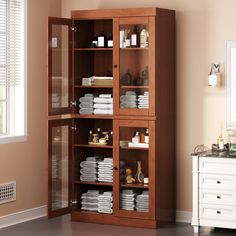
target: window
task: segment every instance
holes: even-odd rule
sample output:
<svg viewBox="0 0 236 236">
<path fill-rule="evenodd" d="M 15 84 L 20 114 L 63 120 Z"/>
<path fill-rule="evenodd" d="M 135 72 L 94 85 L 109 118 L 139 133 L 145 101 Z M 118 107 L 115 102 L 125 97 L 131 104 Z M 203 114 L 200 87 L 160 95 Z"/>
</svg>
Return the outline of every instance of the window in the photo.
<svg viewBox="0 0 236 236">
<path fill-rule="evenodd" d="M 0 143 L 22 140 L 26 133 L 26 65 L 26 16 L 26 0 L 0 0 Z"/>
</svg>

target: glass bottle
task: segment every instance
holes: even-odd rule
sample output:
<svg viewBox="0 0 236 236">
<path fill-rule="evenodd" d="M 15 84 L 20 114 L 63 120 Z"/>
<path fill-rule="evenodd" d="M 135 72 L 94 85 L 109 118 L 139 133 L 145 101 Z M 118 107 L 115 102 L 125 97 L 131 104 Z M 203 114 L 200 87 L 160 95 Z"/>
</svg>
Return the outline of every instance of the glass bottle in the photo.
<svg viewBox="0 0 236 236">
<path fill-rule="evenodd" d="M 140 134 L 140 143 L 145 143 L 145 133 L 142 131 Z"/>
<path fill-rule="evenodd" d="M 106 47 L 106 38 L 103 32 L 98 36 L 98 46 L 96 47 Z"/>
<path fill-rule="evenodd" d="M 224 149 L 224 140 L 222 136 L 223 135 L 220 135 L 217 141 L 218 147 L 220 151 L 223 151 Z"/>
<path fill-rule="evenodd" d="M 149 130 L 148 127 L 145 131 L 145 139 L 144 137 L 145 141 L 143 142 L 148 143 L 149 143 Z"/>
<path fill-rule="evenodd" d="M 142 74 L 143 81 L 143 85 L 147 86 L 148 84 L 148 68 L 146 65 L 145 69 Z"/>
<path fill-rule="evenodd" d="M 102 136 L 101 129 L 99 128 L 97 128 L 98 139 L 102 138 Z"/>
<path fill-rule="evenodd" d="M 109 144 L 112 145 L 113 143 L 113 131 L 110 131 L 109 140 Z"/>
<path fill-rule="evenodd" d="M 123 74 L 121 81 L 123 86 L 124 85 L 132 85 L 132 76 L 129 69 L 128 70 L 124 75 Z"/>
<path fill-rule="evenodd" d="M 112 34 L 110 34 L 107 41 L 107 46 L 108 48 L 112 48 L 113 46 L 113 39 Z"/>
<path fill-rule="evenodd" d="M 136 132 L 135 133 L 135 134 L 133 138 L 132 137 L 132 142 L 135 143 L 140 143 L 140 135 L 138 131 Z"/>
<path fill-rule="evenodd" d="M 139 74 L 138 72 L 135 80 L 136 84 L 134 85 L 141 86 L 143 85 L 143 77 L 140 76 L 140 72 Z"/>
<path fill-rule="evenodd" d="M 91 48 L 97 48 L 98 44 L 98 38 L 95 36 L 92 41 L 91 46 Z"/>
<path fill-rule="evenodd" d="M 148 47 L 148 39 L 149 35 L 147 30 L 146 27 L 147 26 L 144 26 L 140 33 L 140 46 L 141 48 L 145 48 Z"/>
<path fill-rule="evenodd" d="M 89 137 L 88 141 L 91 142 L 93 141 L 93 133 L 91 129 L 89 132 Z"/>
<path fill-rule="evenodd" d="M 139 38 L 138 27 L 136 26 L 135 25 L 131 34 L 131 47 L 138 47 L 139 45 Z"/>
</svg>

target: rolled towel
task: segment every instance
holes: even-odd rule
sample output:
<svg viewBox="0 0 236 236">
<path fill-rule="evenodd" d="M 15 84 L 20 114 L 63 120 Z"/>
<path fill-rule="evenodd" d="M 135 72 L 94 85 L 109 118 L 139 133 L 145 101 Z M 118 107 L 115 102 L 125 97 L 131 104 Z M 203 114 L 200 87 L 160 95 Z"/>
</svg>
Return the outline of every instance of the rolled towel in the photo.
<svg viewBox="0 0 236 236">
<path fill-rule="evenodd" d="M 113 109 L 113 104 L 108 104 L 100 103 L 102 104 L 98 103 L 96 103 L 92 106 L 96 109 Z"/>
<path fill-rule="evenodd" d="M 81 108 L 79 111 L 80 114 L 93 114 L 93 108 Z"/>
<path fill-rule="evenodd" d="M 93 102 L 81 102 L 79 106 L 81 108 L 93 108 Z"/>
<path fill-rule="evenodd" d="M 78 100 L 81 102 L 93 102 L 93 97 L 82 97 Z"/>
</svg>

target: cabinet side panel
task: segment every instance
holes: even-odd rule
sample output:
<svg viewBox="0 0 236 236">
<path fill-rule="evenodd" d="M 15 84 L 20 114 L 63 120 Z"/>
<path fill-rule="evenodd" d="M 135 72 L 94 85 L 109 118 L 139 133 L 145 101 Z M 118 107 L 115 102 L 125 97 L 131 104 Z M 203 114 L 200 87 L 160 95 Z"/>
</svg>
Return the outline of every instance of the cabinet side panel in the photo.
<svg viewBox="0 0 236 236">
<path fill-rule="evenodd" d="M 175 193 L 176 178 L 175 159 L 175 12 L 171 11 L 159 10 L 156 19 L 156 114 L 157 118 L 156 125 L 156 179 L 157 186 L 156 189 L 156 198 L 157 204 L 156 213 L 157 221 L 162 222 L 169 222 L 175 220 L 175 210 L 176 206 Z"/>
</svg>

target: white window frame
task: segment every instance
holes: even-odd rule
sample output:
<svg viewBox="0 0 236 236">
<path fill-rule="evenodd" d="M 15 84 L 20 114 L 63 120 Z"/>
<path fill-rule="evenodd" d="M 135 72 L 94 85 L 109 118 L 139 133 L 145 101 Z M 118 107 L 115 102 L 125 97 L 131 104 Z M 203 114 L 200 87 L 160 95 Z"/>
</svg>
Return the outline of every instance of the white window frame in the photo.
<svg viewBox="0 0 236 236">
<path fill-rule="evenodd" d="M 27 0 L 21 0 L 24 1 L 24 134 L 22 135 L 0 135 L 0 144 L 14 143 L 19 142 L 23 142 L 27 140 L 27 62 L 28 64 L 27 55 Z M 7 126 L 9 126 L 9 124 L 11 121 L 11 120 L 8 116 L 7 119 Z"/>
</svg>

